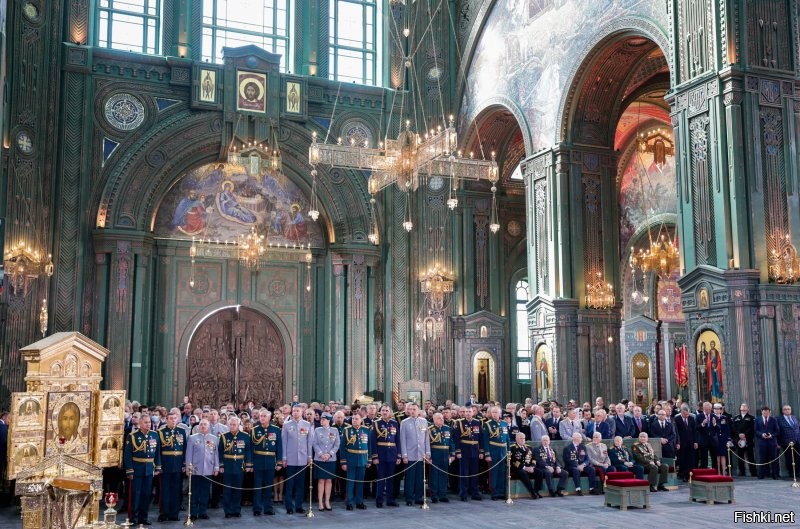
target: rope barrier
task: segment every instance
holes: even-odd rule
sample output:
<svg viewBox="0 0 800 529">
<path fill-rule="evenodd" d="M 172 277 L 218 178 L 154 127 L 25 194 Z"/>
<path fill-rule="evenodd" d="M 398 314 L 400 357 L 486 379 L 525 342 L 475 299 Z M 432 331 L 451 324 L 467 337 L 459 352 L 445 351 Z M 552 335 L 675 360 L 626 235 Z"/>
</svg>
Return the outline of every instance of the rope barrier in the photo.
<svg viewBox="0 0 800 529">
<path fill-rule="evenodd" d="M 334 476 L 329 479 L 341 479 L 346 482 L 363 483 L 374 483 L 391 479 L 403 474 L 410 468 L 422 461 L 420 460 L 409 462 L 405 468 L 389 476 L 380 479 L 376 478 L 371 480 L 361 480 L 349 479 L 343 476 Z M 302 473 L 312 465 L 306 464 L 303 469 L 279 482 L 259 487 L 237 487 L 220 483 L 216 483 L 222 487 L 235 490 L 250 491 L 262 490 L 271 488 L 296 476 Z M 431 461 L 429 463 L 432 467 L 449 476 L 464 478 L 478 477 L 489 472 L 497 466 L 506 463 L 506 458 L 501 458 L 495 463 L 486 469 L 475 474 L 466 475 L 454 474 L 440 468 Z M 215 483 L 210 476 L 204 475 L 202 477 L 214 483 Z M 328 479 L 319 477 L 316 479 Z"/>
<path fill-rule="evenodd" d="M 744 462 L 748 464 L 758 466 L 762 466 L 769 465 L 780 459 L 794 444 L 791 444 L 785 448 L 777 457 L 770 461 L 762 463 L 751 462 L 741 457 L 734 451 L 729 448 L 729 452 L 734 456 Z"/>
</svg>

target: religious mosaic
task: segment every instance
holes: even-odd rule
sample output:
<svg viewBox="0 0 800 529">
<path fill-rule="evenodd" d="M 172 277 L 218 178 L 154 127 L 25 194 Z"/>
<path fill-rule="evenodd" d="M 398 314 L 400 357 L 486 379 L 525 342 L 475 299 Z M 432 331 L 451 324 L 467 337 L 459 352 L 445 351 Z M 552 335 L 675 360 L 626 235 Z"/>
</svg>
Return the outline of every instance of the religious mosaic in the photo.
<svg viewBox="0 0 800 529">
<path fill-rule="evenodd" d="M 191 170 L 169 191 L 159 207 L 154 231 L 160 236 L 185 239 L 193 237 L 222 241 L 235 241 L 237 237 L 253 228 L 259 233 L 266 234 L 267 244 L 280 245 L 304 245 L 310 243 L 314 247 L 322 247 L 323 236 L 319 226 L 305 216 L 309 208 L 308 197 L 285 175 L 260 166 L 254 173 L 252 166 L 216 163 Z"/>
</svg>

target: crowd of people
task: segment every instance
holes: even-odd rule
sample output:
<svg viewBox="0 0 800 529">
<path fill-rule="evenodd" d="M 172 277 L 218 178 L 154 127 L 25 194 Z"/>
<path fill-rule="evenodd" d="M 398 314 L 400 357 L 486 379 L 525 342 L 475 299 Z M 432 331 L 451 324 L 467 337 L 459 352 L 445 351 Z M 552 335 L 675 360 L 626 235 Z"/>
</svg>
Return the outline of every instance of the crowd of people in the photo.
<svg viewBox="0 0 800 529">
<path fill-rule="evenodd" d="M 188 401 L 172 410 L 126 403 L 123 464 L 130 522 L 148 525 L 148 513 L 155 494 L 159 502 L 159 521 L 178 520 L 185 491 L 184 475 L 191 479 L 191 519 L 208 519 L 208 510 L 222 506 L 226 518 L 241 516 L 242 505 L 252 506 L 253 516 L 275 515 L 275 504 L 282 502 L 287 514 L 304 514 L 311 479 L 317 511 L 331 511 L 333 499 L 342 498 L 346 510 L 367 509 L 365 498 L 374 498 L 376 508 L 397 507 L 401 489 L 406 505 L 421 505 L 426 494 L 432 503 L 449 502 L 451 493 L 463 501 L 507 498 L 507 472 L 524 485 L 532 499 L 563 496 L 570 480 L 577 495 L 602 493 L 604 475 L 612 471 L 628 471 L 649 482 L 651 492 L 666 491 L 670 463 L 684 482 L 693 468 L 710 466 L 723 475 L 733 468 L 743 476 L 748 469 L 753 477 L 779 479 L 779 450 L 785 450 L 788 470 L 792 454 L 799 461 L 800 425 L 787 404 L 776 418 L 766 405 L 755 418 L 744 403 L 732 417 L 721 402 L 703 402 L 695 411 L 679 400 L 654 402 L 646 410 L 626 400 L 607 406 L 601 396 L 592 403 L 532 402 L 530 398 L 523 404 L 477 403 L 474 394 L 465 405 L 398 402 L 396 408 L 372 403 L 302 402 L 295 395 L 291 403 L 272 409 L 253 404 L 193 407 Z M 114 479 L 107 479 L 106 488 L 115 488 Z M 660 456 L 651 443 L 661 446 Z M 736 461 L 727 461 L 729 452 Z"/>
</svg>

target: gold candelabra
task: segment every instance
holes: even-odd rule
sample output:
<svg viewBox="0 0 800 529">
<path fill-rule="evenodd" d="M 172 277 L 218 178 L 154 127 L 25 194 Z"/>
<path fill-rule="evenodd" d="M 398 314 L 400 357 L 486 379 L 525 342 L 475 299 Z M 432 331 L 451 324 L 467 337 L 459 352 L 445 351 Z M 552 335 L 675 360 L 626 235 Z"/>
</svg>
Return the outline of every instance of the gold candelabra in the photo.
<svg viewBox="0 0 800 529">
<path fill-rule="evenodd" d="M 613 285 L 603 281 L 602 273 L 598 271 L 596 274 L 596 279 L 590 283 L 586 283 L 586 306 L 593 309 L 602 310 L 608 309 L 614 306 L 616 302 Z"/>
</svg>

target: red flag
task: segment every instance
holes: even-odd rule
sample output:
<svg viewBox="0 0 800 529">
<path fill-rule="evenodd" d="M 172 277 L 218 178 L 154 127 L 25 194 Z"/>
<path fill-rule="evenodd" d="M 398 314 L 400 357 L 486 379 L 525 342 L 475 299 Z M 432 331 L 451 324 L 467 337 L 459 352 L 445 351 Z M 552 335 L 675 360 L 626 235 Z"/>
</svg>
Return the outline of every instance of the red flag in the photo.
<svg viewBox="0 0 800 529">
<path fill-rule="evenodd" d="M 678 387 L 688 387 L 688 353 L 686 345 L 675 346 L 675 379 Z"/>
</svg>

